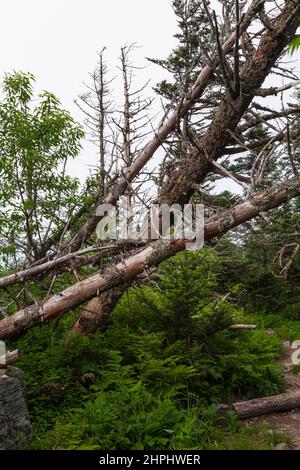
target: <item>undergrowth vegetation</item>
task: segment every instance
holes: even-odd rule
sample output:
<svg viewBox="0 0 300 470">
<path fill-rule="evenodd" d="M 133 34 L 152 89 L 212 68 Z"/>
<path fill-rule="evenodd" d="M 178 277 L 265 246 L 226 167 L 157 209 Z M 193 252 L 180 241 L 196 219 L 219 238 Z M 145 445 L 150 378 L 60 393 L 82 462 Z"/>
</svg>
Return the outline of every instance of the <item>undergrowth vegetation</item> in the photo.
<svg viewBox="0 0 300 470">
<path fill-rule="evenodd" d="M 283 376 L 281 368 L 272 361 L 281 354 L 281 340 L 264 332 L 268 316 L 255 317 L 264 327 L 253 331 L 235 331 L 228 327 L 234 323 L 239 323 L 252 318 L 232 300 L 239 290 L 236 285 L 231 285 L 231 295 L 224 295 L 225 284 L 221 257 L 211 250 L 202 250 L 196 253 L 187 252 L 162 265 L 149 283 L 137 285 L 125 294 L 102 330 L 89 338 L 69 332 L 76 318 L 77 311 L 56 322 L 33 329 L 16 343 L 24 355 L 19 365 L 25 373 L 29 406 L 34 433 L 30 448 L 40 449 L 157 449 L 240 448 L 272 448 L 281 437 L 267 432 L 262 428 L 251 430 L 240 423 L 232 411 L 220 419 L 217 413 L 217 404 L 279 393 L 283 388 Z"/>
</svg>

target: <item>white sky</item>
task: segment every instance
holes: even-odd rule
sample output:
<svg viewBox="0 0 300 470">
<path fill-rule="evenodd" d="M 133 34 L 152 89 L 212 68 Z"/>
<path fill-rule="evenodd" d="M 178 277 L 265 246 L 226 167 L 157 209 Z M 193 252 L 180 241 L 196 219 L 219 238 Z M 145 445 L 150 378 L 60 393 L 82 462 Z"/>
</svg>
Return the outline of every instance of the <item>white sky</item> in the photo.
<svg viewBox="0 0 300 470">
<path fill-rule="evenodd" d="M 88 80 L 88 73 L 92 71 L 97 59 L 97 52 L 105 45 L 108 49 L 106 55 L 109 67 L 114 71 L 121 46 L 135 42 L 141 46 L 135 53 L 133 59 L 137 66 L 147 66 L 144 70 L 139 71 L 139 85 L 151 78 L 152 86 L 165 77 L 165 72 L 158 67 L 147 62 L 144 57 L 165 58 L 177 42 L 173 37 L 176 30 L 176 18 L 172 11 L 171 0 L 9 0 L 2 0 L 0 38 L 1 48 L 0 77 L 6 72 L 17 70 L 32 72 L 37 77 L 37 91 L 44 89 L 54 93 L 77 120 L 83 121 L 83 116 L 74 103 L 74 99 L 85 90 L 83 82 Z M 82 179 L 89 174 L 89 165 L 95 164 L 97 160 L 96 149 L 91 144 L 85 143 L 81 156 L 73 165 L 72 173 Z"/>
<path fill-rule="evenodd" d="M 148 67 L 139 72 L 140 84 L 151 78 L 152 86 L 166 76 L 159 67 L 150 64 L 143 57 L 165 58 L 176 43 L 172 36 L 176 31 L 176 19 L 172 12 L 170 0 L 20 0 L 1 1 L 1 15 L 0 42 L 1 46 L 0 77 L 6 72 L 17 70 L 32 72 L 37 77 L 37 91 L 44 89 L 55 94 L 76 119 L 82 121 L 84 117 L 72 101 L 85 90 L 82 82 L 88 81 L 88 73 L 92 71 L 97 61 L 97 53 L 104 45 L 108 48 L 106 56 L 109 67 L 114 70 L 121 46 L 135 42 L 141 46 L 135 53 L 133 58 L 137 65 Z M 82 178 L 88 174 L 88 165 L 96 162 L 96 152 L 93 146 L 86 144 L 81 156 L 77 162 L 74 173 Z"/>
</svg>

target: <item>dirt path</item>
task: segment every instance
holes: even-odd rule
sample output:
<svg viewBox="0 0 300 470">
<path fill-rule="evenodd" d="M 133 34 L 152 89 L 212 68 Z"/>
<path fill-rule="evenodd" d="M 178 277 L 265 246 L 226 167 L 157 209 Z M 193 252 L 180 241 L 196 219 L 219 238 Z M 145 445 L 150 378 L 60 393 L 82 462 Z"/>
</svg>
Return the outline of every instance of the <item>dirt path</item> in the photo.
<svg viewBox="0 0 300 470">
<path fill-rule="evenodd" d="M 247 420 L 248 425 L 255 423 L 263 423 L 272 429 L 276 429 L 288 436 L 292 439 L 292 444 L 288 449 L 296 450 L 300 450 L 300 408 L 289 412 L 273 414 Z M 286 341 L 284 343 L 284 352 L 281 358 L 276 362 L 285 366 L 286 393 L 300 389 L 300 374 L 296 374 L 291 371 L 292 366 L 291 357 L 294 351 L 291 347 L 290 343 Z"/>
</svg>

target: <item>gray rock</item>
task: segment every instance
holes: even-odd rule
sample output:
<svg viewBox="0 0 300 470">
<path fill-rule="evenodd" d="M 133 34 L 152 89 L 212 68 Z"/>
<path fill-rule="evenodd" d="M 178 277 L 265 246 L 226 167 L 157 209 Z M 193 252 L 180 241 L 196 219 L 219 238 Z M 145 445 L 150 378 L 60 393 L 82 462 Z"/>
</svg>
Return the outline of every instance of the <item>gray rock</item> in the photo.
<svg viewBox="0 0 300 470">
<path fill-rule="evenodd" d="M 5 369 L 0 370 L 0 450 L 12 448 L 14 449 L 22 447 L 31 436 L 32 428 L 28 416 L 28 412 L 25 395 L 25 384 L 23 372 L 19 369 L 14 367 L 8 367 Z"/>
</svg>

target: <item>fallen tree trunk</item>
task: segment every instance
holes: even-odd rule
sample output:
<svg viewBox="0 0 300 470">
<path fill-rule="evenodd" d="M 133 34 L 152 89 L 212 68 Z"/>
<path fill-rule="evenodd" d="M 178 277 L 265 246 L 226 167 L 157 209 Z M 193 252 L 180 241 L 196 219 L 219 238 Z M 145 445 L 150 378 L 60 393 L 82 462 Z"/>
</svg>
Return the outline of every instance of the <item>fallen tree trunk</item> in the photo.
<svg viewBox="0 0 300 470">
<path fill-rule="evenodd" d="M 73 266 L 80 267 L 95 262 L 99 257 L 107 252 L 117 252 L 121 250 L 125 247 L 129 249 L 145 245 L 145 243 L 137 241 L 131 242 L 127 242 L 123 241 L 122 243 L 117 243 L 113 245 L 97 246 L 88 247 L 79 251 L 69 253 L 63 256 L 60 256 L 43 263 L 35 265 L 4 277 L 0 278 L 0 288 L 8 287 L 17 283 L 21 283 L 35 278 L 38 276 L 60 269 L 62 265 L 67 265 L 71 260 Z M 83 256 L 91 252 L 96 252 L 96 255 L 89 257 Z"/>
<path fill-rule="evenodd" d="M 158 266 L 161 262 L 181 251 L 186 249 L 186 240 L 158 240 L 118 264 L 106 272 L 96 274 L 73 285 L 61 292 L 38 304 L 27 307 L 0 321 L 0 339 L 18 335 L 33 327 L 58 316 L 94 297 L 115 287 L 130 283 L 141 273 L 146 269 Z M 295 178 L 276 185 L 264 192 L 253 195 L 250 199 L 230 209 L 225 210 L 205 225 L 204 230 L 205 240 L 208 241 L 215 237 L 221 236 L 231 229 L 256 217 L 262 212 L 275 208 L 294 197 L 300 195 L 300 178 Z"/>
<path fill-rule="evenodd" d="M 66 255 L 32 267 L 18 272 L 4 277 L 0 278 L 0 288 L 6 287 L 17 283 L 21 283 L 29 280 L 34 278 L 40 274 L 44 274 L 55 269 L 59 267 L 63 264 L 77 257 L 81 257 L 81 256 L 91 252 L 102 252 L 110 250 L 118 247 L 114 245 L 109 246 L 99 247 L 90 247 L 76 252 L 70 253 Z"/>
<path fill-rule="evenodd" d="M 300 391 L 296 391 L 268 397 L 254 399 L 252 400 L 233 403 L 231 408 L 235 411 L 239 419 L 244 419 L 266 415 L 273 413 L 286 412 L 300 407 Z"/>
<path fill-rule="evenodd" d="M 217 111 L 212 122 L 203 136 L 196 144 L 194 149 L 182 158 L 182 167 L 172 172 L 171 176 L 162 189 L 156 204 L 166 204 L 187 203 L 195 190 L 204 179 L 211 169 L 213 161 L 216 166 L 216 161 L 222 156 L 227 145 L 231 142 L 232 136 L 230 132 L 234 132 L 257 92 L 296 30 L 298 25 L 298 16 L 295 3 L 287 0 L 285 7 L 274 22 L 272 29 L 263 34 L 257 49 L 260 59 L 257 61 L 257 54 L 253 54 L 251 60 L 245 64 L 241 72 L 241 93 L 234 97 L 226 94 Z M 92 316 L 84 309 L 76 325 L 76 330 L 82 325 L 82 333 L 91 332 L 96 323 L 95 319 L 98 312 L 101 324 L 103 318 L 108 316 L 107 311 L 112 310 L 107 303 L 107 297 L 91 300 L 92 304 L 87 306 L 88 309 L 97 305 L 95 312 Z M 249 18 L 256 14 L 256 8 L 265 2 L 254 2 L 247 14 Z M 243 22 L 243 28 L 249 23 L 249 19 Z M 96 219 L 94 219 L 89 222 L 91 228 Z M 126 290 L 119 289 L 120 295 Z M 92 323 L 88 325 L 90 317 Z M 111 296 L 116 300 L 116 295 Z M 85 230 L 85 234 L 90 232 Z M 297 8 L 300 13 L 300 7 Z M 270 142 L 268 138 L 266 143 Z"/>
</svg>

